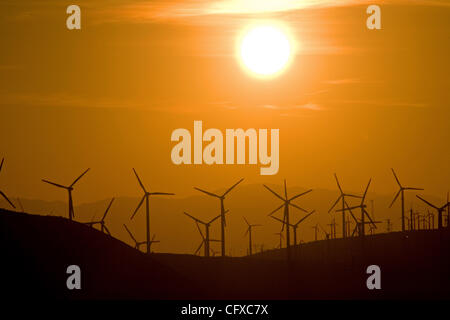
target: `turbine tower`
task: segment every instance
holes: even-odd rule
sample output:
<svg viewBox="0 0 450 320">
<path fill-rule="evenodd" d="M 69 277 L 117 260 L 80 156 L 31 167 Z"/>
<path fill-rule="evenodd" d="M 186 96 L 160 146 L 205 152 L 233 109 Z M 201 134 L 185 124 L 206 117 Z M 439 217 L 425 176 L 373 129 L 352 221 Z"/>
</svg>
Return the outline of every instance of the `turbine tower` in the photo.
<svg viewBox="0 0 450 320">
<path fill-rule="evenodd" d="M 440 207 L 438 207 L 426 200 L 418 195 L 415 196 L 424 202 L 431 207 L 437 210 L 438 214 L 438 229 L 442 229 L 443 227 L 443 215 L 444 211 L 450 204 L 450 202 L 448 202 L 444 205 Z"/>
<path fill-rule="evenodd" d="M 101 220 L 99 221 L 95 221 L 84 223 L 87 225 L 91 227 L 99 223 L 101 232 L 102 232 L 106 231 L 110 236 L 111 234 L 109 230 L 106 226 L 104 221 L 110 209 L 113 202 L 114 202 L 115 198 L 112 198 L 107 207 Z"/>
<path fill-rule="evenodd" d="M 308 213 L 306 210 L 292 203 L 292 201 L 312 191 L 312 189 L 306 191 L 298 194 L 290 198 L 288 196 L 287 192 L 286 179 L 284 179 L 284 197 L 280 195 L 267 186 L 265 185 L 263 186 L 278 198 L 283 201 L 283 204 L 279 207 L 272 211 L 269 215 L 270 216 L 279 210 L 284 207 L 283 221 L 281 232 L 282 232 L 286 224 L 286 244 L 288 259 L 290 258 L 290 229 L 291 223 L 290 225 L 289 207 L 291 206 L 298 209 L 303 212 Z"/>
<path fill-rule="evenodd" d="M 401 196 L 401 209 L 402 231 L 405 231 L 405 206 L 404 201 L 405 203 L 404 191 L 407 190 L 425 190 L 420 188 L 404 187 L 402 186 L 394 170 L 394 169 L 391 168 L 392 172 L 397 183 L 399 187 L 399 189 L 389 207 L 390 209 L 400 194 Z"/>
<path fill-rule="evenodd" d="M 146 252 L 150 254 L 150 248 L 151 244 L 150 237 L 150 225 L 149 204 L 149 198 L 150 196 L 161 195 L 174 195 L 174 193 L 154 192 L 148 192 L 144 186 L 137 173 L 135 169 L 133 167 L 133 170 L 137 179 L 139 183 L 139 184 L 144 192 L 144 194 L 136 209 L 135 210 L 130 219 L 133 219 L 135 215 L 145 200 L 146 204 L 146 234 L 147 248 Z"/>
<path fill-rule="evenodd" d="M 83 172 L 78 178 L 74 180 L 72 184 L 68 186 L 66 186 L 59 184 L 43 179 L 41 180 L 44 182 L 66 190 L 68 191 L 68 207 L 69 219 L 72 221 L 75 216 L 74 214 L 74 210 L 72 194 L 73 188 L 76 183 L 91 169 L 89 168 Z"/>
<path fill-rule="evenodd" d="M 204 247 L 205 257 L 209 257 L 210 255 L 210 242 L 213 241 L 218 241 L 216 240 L 211 240 L 210 237 L 210 225 L 216 220 L 222 216 L 220 215 L 219 215 L 212 219 L 208 222 L 205 222 L 193 216 L 186 212 L 183 213 L 195 221 L 203 240 L 202 244 L 200 245 L 200 249 L 203 243 Z M 198 223 L 203 224 L 205 227 L 205 236 L 203 236 L 203 234 L 200 229 L 198 225 Z M 229 211 L 227 210 L 224 212 L 226 213 Z M 196 253 L 198 252 L 197 250 Z"/>
<path fill-rule="evenodd" d="M 252 228 L 254 227 L 263 226 L 260 224 L 250 224 L 245 217 L 243 217 L 248 227 L 244 235 L 244 238 L 248 233 L 249 237 L 249 254 L 251 257 L 252 253 Z"/>
<path fill-rule="evenodd" d="M 356 195 L 344 193 L 339 182 L 338 178 L 336 174 L 334 174 L 335 179 L 340 192 L 340 194 L 338 198 L 337 198 L 335 202 L 329 210 L 328 212 L 329 214 L 341 199 L 342 203 L 342 207 L 340 211 L 342 212 L 342 230 L 343 238 L 346 238 L 347 234 L 346 233 L 346 214 L 345 210 L 346 204 L 346 197 L 361 198 L 361 197 Z"/>
<path fill-rule="evenodd" d="M 244 180 L 243 178 L 240 180 L 224 192 L 222 195 L 218 195 L 211 192 L 206 191 L 196 187 L 194 187 L 194 189 L 206 194 L 210 196 L 218 198 L 220 201 L 221 223 L 221 252 L 222 256 L 226 256 L 225 245 L 225 228 L 226 224 L 225 215 L 225 209 L 224 204 L 225 196 L 240 183 Z"/>
</svg>

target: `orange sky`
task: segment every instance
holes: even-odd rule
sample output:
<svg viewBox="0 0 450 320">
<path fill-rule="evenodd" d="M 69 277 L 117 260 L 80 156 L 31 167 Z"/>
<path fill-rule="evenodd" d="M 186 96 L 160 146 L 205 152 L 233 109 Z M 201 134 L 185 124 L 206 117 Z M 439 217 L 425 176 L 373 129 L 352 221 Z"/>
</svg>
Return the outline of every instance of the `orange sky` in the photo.
<svg viewBox="0 0 450 320">
<path fill-rule="evenodd" d="M 228 185 L 241 176 L 246 178 L 246 183 L 279 183 L 287 176 L 293 185 L 316 188 L 335 188 L 333 172 L 340 174 L 348 189 L 361 190 L 369 177 L 374 177 L 373 190 L 382 193 L 395 193 L 396 187 L 389 168 L 394 167 L 404 183 L 425 188 L 427 193 L 442 196 L 450 188 L 449 105 L 450 8 L 447 1 L 382 1 L 382 31 L 368 31 L 365 26 L 365 5 L 353 5 L 354 1 L 278 1 L 255 7 L 252 1 L 77 1 L 82 10 L 82 31 L 68 31 L 65 26 L 67 3 L 59 1 L 5 1 L 0 6 L 0 34 L 2 41 L 0 56 L 0 157 L 6 157 L 5 167 L 0 176 L 0 187 L 12 196 L 65 200 L 65 194 L 43 184 L 39 179 L 46 178 L 67 184 L 88 167 L 92 169 L 76 196 L 82 203 L 117 195 L 140 196 L 131 168 L 135 167 L 150 187 L 183 195 L 192 194 L 194 183 L 212 189 Z M 192 129 L 194 120 L 203 120 L 205 128 L 280 128 L 280 170 L 276 176 L 259 176 L 259 166 L 174 166 L 170 160 L 171 132 L 178 127 Z M 236 40 L 241 31 L 252 22 L 268 18 L 279 21 L 287 26 L 301 46 L 291 66 L 280 76 L 271 80 L 261 80 L 249 76 L 241 67 L 235 53 Z M 264 13 L 254 13 L 255 8 L 263 8 Z"/>
</svg>

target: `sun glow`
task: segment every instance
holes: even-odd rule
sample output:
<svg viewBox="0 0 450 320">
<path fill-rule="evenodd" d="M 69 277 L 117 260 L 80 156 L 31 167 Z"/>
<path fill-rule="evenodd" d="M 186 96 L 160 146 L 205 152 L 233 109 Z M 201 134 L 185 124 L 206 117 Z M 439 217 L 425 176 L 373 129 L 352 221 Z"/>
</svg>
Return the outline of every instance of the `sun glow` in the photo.
<svg viewBox="0 0 450 320">
<path fill-rule="evenodd" d="M 292 42 L 287 35 L 286 31 L 272 24 L 265 24 L 252 27 L 247 30 L 244 33 L 239 42 L 239 55 L 241 62 L 246 69 L 250 71 L 255 75 L 261 77 L 273 77 L 283 72 L 286 68 L 292 58 L 293 48 Z"/>
</svg>

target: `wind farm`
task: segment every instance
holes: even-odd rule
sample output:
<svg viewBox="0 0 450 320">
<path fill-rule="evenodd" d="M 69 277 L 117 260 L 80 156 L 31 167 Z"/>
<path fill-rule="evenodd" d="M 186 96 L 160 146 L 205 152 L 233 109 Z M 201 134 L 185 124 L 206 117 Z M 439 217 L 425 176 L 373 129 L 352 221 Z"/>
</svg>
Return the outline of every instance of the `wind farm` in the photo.
<svg viewBox="0 0 450 320">
<path fill-rule="evenodd" d="M 2 288 L 6 296 L 27 307 L 29 300 L 65 301 L 70 300 L 157 300 L 177 301 L 211 300 L 254 301 L 289 300 L 297 306 L 297 300 L 450 300 L 450 129 L 449 58 L 450 7 L 447 0 L 387 1 L 326 0 L 192 1 L 84 1 L 80 4 L 37 0 L 0 2 L 0 26 L 3 30 L 0 69 L 0 242 Z M 360 314 L 349 307 L 342 311 L 330 307 L 334 315 Z M 177 308 L 177 314 L 164 314 L 165 318 L 184 318 Z M 296 317 L 308 314 L 298 304 Z M 313 316 L 324 317 L 319 307 Z M 268 318 L 291 319 L 272 314 Z M 150 307 L 145 316 L 154 316 Z"/>
</svg>

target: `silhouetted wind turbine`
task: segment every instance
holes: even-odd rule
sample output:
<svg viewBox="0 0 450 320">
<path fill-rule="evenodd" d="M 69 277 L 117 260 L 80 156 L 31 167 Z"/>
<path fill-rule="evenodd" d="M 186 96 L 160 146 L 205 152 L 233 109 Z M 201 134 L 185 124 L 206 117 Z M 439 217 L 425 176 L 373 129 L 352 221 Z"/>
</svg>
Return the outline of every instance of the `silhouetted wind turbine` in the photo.
<svg viewBox="0 0 450 320">
<path fill-rule="evenodd" d="M 205 257 L 209 257 L 210 253 L 210 241 L 218 241 L 216 240 L 211 240 L 210 237 L 210 225 L 216 220 L 222 216 L 220 215 L 219 215 L 212 219 L 208 222 L 205 222 L 193 216 L 186 212 L 183 213 L 192 219 L 196 222 L 197 228 L 199 228 L 198 222 L 199 223 L 203 224 L 205 227 L 205 236 L 204 238 L 203 234 L 200 229 L 199 230 L 200 233 L 204 242 L 205 256 Z M 229 211 L 227 210 L 224 212 L 226 213 Z M 201 249 L 201 244 L 200 247 Z"/>
<path fill-rule="evenodd" d="M 360 204 L 357 206 L 350 207 L 345 203 L 346 207 L 342 210 L 346 211 L 358 208 L 361 210 L 361 217 L 359 222 L 355 219 L 359 225 L 359 235 L 363 237 L 364 235 L 365 237 L 365 223 L 366 225 L 365 217 L 369 218 L 369 222 L 375 229 L 377 228 L 375 223 L 370 216 L 366 209 L 366 205 L 364 203 L 371 181 L 371 179 L 369 179 L 369 181 L 364 192 L 363 196 L 362 196 Z M 340 212 L 343 211 L 340 209 L 335 211 Z"/>
<path fill-rule="evenodd" d="M 309 213 L 306 210 L 292 203 L 292 201 L 312 191 L 312 189 L 306 191 L 298 194 L 290 198 L 288 198 L 286 182 L 286 179 L 284 179 L 284 197 L 280 195 L 267 186 L 265 185 L 263 186 L 278 198 L 283 201 L 283 204 L 279 207 L 272 211 L 269 215 L 270 216 L 279 210 L 284 207 L 284 212 L 282 228 L 281 230 L 282 232 L 286 224 L 286 244 L 288 260 L 290 256 L 290 225 L 291 227 L 289 212 L 289 206 L 296 208 L 306 213 Z"/>
<path fill-rule="evenodd" d="M 444 211 L 450 204 L 448 201 L 444 206 L 438 207 L 428 201 L 424 199 L 418 195 L 415 196 L 433 208 L 437 210 L 438 214 L 438 229 L 442 229 L 443 227 L 443 221 L 442 216 Z"/>
<path fill-rule="evenodd" d="M 400 194 L 401 196 L 401 208 L 402 212 L 401 213 L 402 227 L 402 231 L 405 231 L 405 226 L 404 219 L 405 215 L 404 200 L 405 202 L 404 191 L 407 190 L 424 190 L 420 188 L 404 187 L 402 186 L 394 170 L 394 169 L 391 168 L 392 172 L 397 183 L 399 187 L 399 190 L 395 196 L 389 207 L 390 209 Z"/>
<path fill-rule="evenodd" d="M 147 249 L 147 253 L 150 253 L 150 225 L 149 204 L 149 198 L 150 196 L 161 195 L 175 195 L 174 193 L 154 192 L 148 192 L 144 186 L 137 173 L 135 169 L 133 167 L 133 170 L 137 179 L 139 183 L 139 184 L 144 192 L 144 195 L 138 205 L 131 217 L 130 219 L 133 219 L 135 215 L 145 200 L 146 204 L 146 233 Z"/>
<path fill-rule="evenodd" d="M 87 225 L 91 227 L 99 223 L 101 232 L 102 232 L 106 231 L 110 236 L 111 234 L 109 230 L 106 226 L 104 221 L 110 209 L 113 202 L 114 202 L 115 198 L 112 198 L 107 207 L 101 220 L 99 221 L 93 221 L 85 223 Z"/>
<path fill-rule="evenodd" d="M 59 184 L 43 179 L 41 180 L 44 182 L 55 186 L 61 188 L 66 189 L 68 192 L 69 219 L 73 221 L 74 215 L 74 209 L 72 195 L 73 188 L 76 183 L 77 182 L 91 169 L 89 168 L 86 170 L 76 179 L 74 181 L 71 185 L 67 186 L 66 186 Z"/>
<path fill-rule="evenodd" d="M 240 180 L 228 189 L 221 195 L 218 195 L 211 192 L 206 191 L 196 187 L 193 188 L 210 196 L 218 198 L 220 200 L 221 224 L 221 252 L 222 256 L 226 256 L 225 245 L 225 225 L 226 227 L 225 211 L 224 204 L 225 196 L 240 183 L 244 180 L 243 178 Z"/>
<path fill-rule="evenodd" d="M 346 197 L 361 198 L 361 197 L 356 195 L 344 193 L 338 180 L 338 178 L 336 174 L 334 174 L 335 179 L 340 192 L 340 194 L 338 198 L 337 198 L 335 202 L 329 210 L 329 214 L 341 199 L 342 203 L 342 207 L 341 209 L 342 215 L 342 228 L 343 238 L 346 238 L 346 218 L 345 211 Z"/>
<path fill-rule="evenodd" d="M 297 229 L 300 223 L 307 219 L 307 218 L 315 212 L 315 210 L 313 210 L 304 217 L 300 219 L 297 223 L 289 225 L 293 228 L 294 240 L 294 245 L 296 245 L 298 244 L 297 239 Z M 286 222 L 274 216 L 272 216 L 270 217 L 284 224 Z M 317 230 L 316 232 L 316 241 L 317 239 Z M 314 226 L 313 228 L 315 228 Z"/>
<path fill-rule="evenodd" d="M 149 242 L 146 241 L 138 242 L 135 238 L 131 232 L 125 224 L 123 224 L 123 225 L 127 232 L 135 243 L 135 249 L 140 250 L 140 246 L 143 245 L 145 245 Z M 152 240 L 150 242 L 150 246 L 153 243 L 158 243 L 161 241 L 156 241 L 154 240 L 156 236 L 157 235 L 153 235 Z"/>
<path fill-rule="evenodd" d="M 254 227 L 263 226 L 260 224 L 250 224 L 245 217 L 243 217 L 248 227 L 244 235 L 244 238 L 248 233 L 249 237 L 249 254 L 251 257 L 252 253 L 252 228 Z"/>
<path fill-rule="evenodd" d="M 205 252 L 205 257 L 209 257 L 210 255 L 210 251 L 212 250 L 210 246 L 210 242 L 220 242 L 220 240 L 212 239 L 209 238 L 209 234 L 207 239 L 206 237 L 205 237 L 199 226 L 199 222 L 197 221 L 195 221 L 197 228 L 202 238 L 202 241 L 197 249 L 194 254 L 196 255 L 200 250 L 202 247 L 203 245 Z"/>
</svg>

